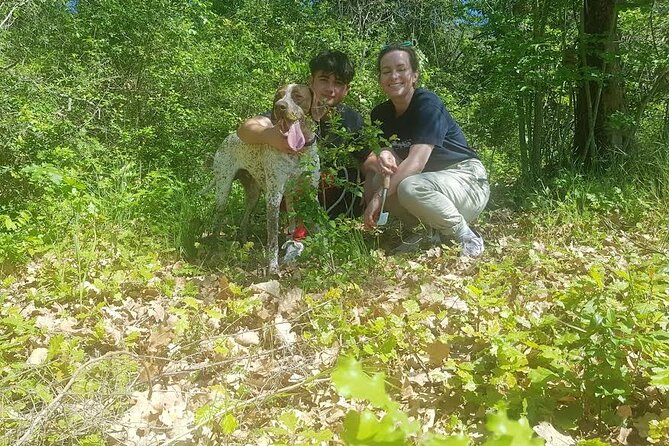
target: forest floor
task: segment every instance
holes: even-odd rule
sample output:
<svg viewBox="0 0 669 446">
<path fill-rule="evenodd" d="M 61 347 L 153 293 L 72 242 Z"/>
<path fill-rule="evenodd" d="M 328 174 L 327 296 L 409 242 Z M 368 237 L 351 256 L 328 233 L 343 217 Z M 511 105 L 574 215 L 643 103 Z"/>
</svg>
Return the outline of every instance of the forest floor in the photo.
<svg viewBox="0 0 669 446">
<path fill-rule="evenodd" d="M 569 445 L 588 438 L 591 444 L 669 444 L 669 334 L 669 223 L 663 211 L 629 217 L 618 211 L 572 213 L 518 212 L 502 208 L 488 212 L 481 226 L 487 246 L 484 256 L 476 261 L 461 261 L 456 247 L 441 245 L 415 254 L 392 256 L 377 247 L 389 243 L 388 239 L 334 226 L 316 238 L 297 264 L 277 277 L 263 277 L 259 246 L 231 244 L 212 254 L 209 246 L 200 245 L 200 254 L 188 260 L 134 238 L 131 230 L 104 237 L 81 233 L 75 249 L 50 249 L 0 279 L 0 445 L 40 444 L 125 445 L 206 444 L 285 445 L 341 443 L 355 427 L 342 423 L 348 413 L 368 408 L 381 417 L 380 406 L 334 387 L 330 379 L 339 357 L 359 358 L 370 376 L 383 371 L 387 394 L 418 427 L 394 442 L 369 441 L 356 444 L 466 444 L 438 442 L 429 434 L 461 434 L 475 445 L 501 433 L 486 425 L 491 413 L 504 408 L 513 420 L 524 416 L 549 445 Z"/>
</svg>

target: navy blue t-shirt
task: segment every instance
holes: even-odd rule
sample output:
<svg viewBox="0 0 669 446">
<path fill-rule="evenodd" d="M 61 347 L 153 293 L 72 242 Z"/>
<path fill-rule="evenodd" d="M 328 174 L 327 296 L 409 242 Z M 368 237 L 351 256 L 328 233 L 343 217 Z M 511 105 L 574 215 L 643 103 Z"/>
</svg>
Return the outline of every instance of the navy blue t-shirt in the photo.
<svg viewBox="0 0 669 446">
<path fill-rule="evenodd" d="M 392 142 L 392 147 L 402 160 L 408 156 L 410 146 L 414 144 L 429 144 L 434 146 L 430 156 L 423 170 L 425 172 L 441 170 L 453 164 L 464 160 L 478 157 L 475 151 L 470 148 L 460 127 L 447 110 L 442 101 L 436 94 L 423 88 L 417 88 L 406 111 L 399 117 L 395 117 L 395 108 L 390 100 L 383 102 L 373 109 L 371 113 L 372 122 L 380 121 L 384 139 L 390 139 L 394 134 L 399 138 Z"/>
</svg>

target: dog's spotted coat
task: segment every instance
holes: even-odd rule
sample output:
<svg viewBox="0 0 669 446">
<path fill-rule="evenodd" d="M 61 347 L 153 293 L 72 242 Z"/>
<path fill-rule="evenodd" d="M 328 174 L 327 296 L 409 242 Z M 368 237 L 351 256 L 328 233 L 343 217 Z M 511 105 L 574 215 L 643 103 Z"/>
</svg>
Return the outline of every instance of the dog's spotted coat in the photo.
<svg viewBox="0 0 669 446">
<path fill-rule="evenodd" d="M 233 180 L 238 178 L 245 189 L 245 209 L 240 226 L 241 234 L 244 239 L 251 214 L 259 198 L 260 190 L 265 191 L 267 220 L 267 250 L 269 258 L 269 274 L 278 273 L 278 251 L 279 209 L 288 181 L 300 176 L 305 172 L 309 172 L 312 185 L 317 188 L 320 167 L 316 144 L 312 143 L 301 155 L 286 154 L 266 145 L 252 145 L 243 143 L 235 133 L 227 137 L 215 155 L 213 164 L 216 200 L 216 232 L 220 231 L 221 217 L 223 213 Z M 298 145 L 292 149 L 300 150 L 306 141 L 313 140 L 313 134 L 310 129 L 311 109 L 314 100 L 313 93 L 308 86 L 299 84 L 289 84 L 279 88 L 275 96 L 272 114 L 272 120 L 287 136 L 290 145 Z M 287 206 L 290 210 L 289 193 L 286 197 Z"/>
</svg>

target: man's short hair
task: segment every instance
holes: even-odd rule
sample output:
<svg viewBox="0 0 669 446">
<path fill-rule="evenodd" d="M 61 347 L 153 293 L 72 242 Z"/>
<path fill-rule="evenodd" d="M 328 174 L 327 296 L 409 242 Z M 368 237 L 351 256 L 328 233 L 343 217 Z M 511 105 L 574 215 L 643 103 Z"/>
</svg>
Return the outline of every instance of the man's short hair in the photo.
<svg viewBox="0 0 669 446">
<path fill-rule="evenodd" d="M 411 69 L 417 74 L 420 70 L 420 65 L 418 56 L 416 50 L 414 49 L 414 45 L 411 41 L 407 41 L 402 43 L 396 43 L 388 45 L 384 45 L 380 51 L 377 57 L 377 72 L 380 73 L 381 69 L 381 61 L 384 56 L 389 53 L 393 51 L 402 51 L 407 53 L 409 58 Z"/>
<path fill-rule="evenodd" d="M 311 59 L 309 64 L 310 72 L 312 76 L 319 71 L 330 74 L 334 74 L 336 79 L 346 84 L 350 83 L 355 75 L 355 71 L 353 65 L 346 54 L 340 51 L 334 50 L 326 50 L 321 52 Z"/>
</svg>

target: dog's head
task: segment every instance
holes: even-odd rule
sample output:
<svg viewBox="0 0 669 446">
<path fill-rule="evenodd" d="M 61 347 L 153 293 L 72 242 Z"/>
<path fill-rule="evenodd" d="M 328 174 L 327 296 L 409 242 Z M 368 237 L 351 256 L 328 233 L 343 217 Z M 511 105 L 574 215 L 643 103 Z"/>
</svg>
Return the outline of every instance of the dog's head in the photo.
<svg viewBox="0 0 669 446">
<path fill-rule="evenodd" d="M 286 135 L 289 145 L 293 150 L 298 151 L 304 147 L 306 141 L 304 133 L 311 133 L 310 127 L 306 122 L 306 118 L 309 117 L 317 121 L 322 117 L 323 113 L 321 110 L 323 107 L 316 104 L 317 99 L 314 94 L 313 90 L 308 86 L 303 84 L 288 84 L 280 87 L 275 94 L 271 118 L 273 123 L 279 127 L 282 133 Z"/>
</svg>

